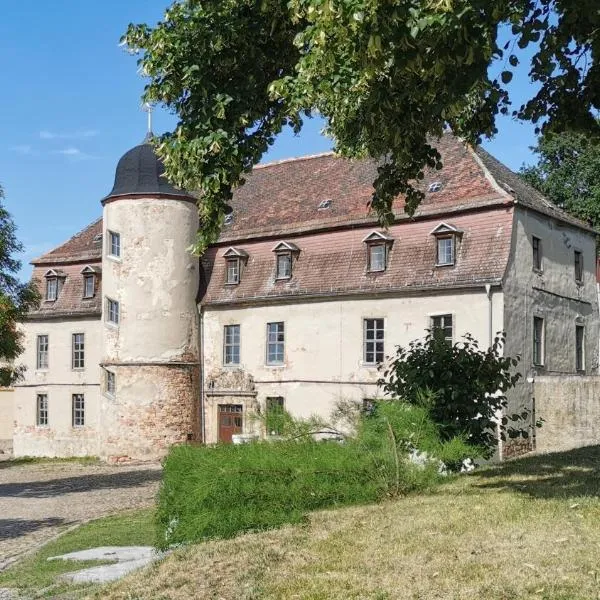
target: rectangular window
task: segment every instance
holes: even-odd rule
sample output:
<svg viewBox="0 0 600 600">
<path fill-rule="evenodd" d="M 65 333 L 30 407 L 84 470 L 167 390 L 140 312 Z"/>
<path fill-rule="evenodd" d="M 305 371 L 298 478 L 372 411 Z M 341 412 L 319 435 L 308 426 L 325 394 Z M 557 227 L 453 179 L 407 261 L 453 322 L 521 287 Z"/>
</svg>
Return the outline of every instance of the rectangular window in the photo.
<svg viewBox="0 0 600 600">
<path fill-rule="evenodd" d="M 266 430 L 269 435 L 281 435 L 283 431 L 285 415 L 284 398 L 279 396 L 275 397 L 266 397 Z"/>
<path fill-rule="evenodd" d="M 72 369 L 83 369 L 85 366 L 85 352 L 84 333 L 77 333 L 72 335 Z"/>
<path fill-rule="evenodd" d="M 121 249 L 120 234 L 115 232 L 109 231 L 108 242 L 108 254 L 113 257 L 117 257 L 117 258 L 121 257 Z"/>
<path fill-rule="evenodd" d="M 37 335 L 37 352 L 36 369 L 48 369 L 49 359 L 48 355 L 49 353 L 49 335 Z"/>
<path fill-rule="evenodd" d="M 386 246 L 383 244 L 373 244 L 369 246 L 369 272 L 380 272 L 386 270 Z"/>
<path fill-rule="evenodd" d="M 284 329 L 284 322 L 267 323 L 267 364 L 284 364 L 284 346 L 285 342 Z"/>
<path fill-rule="evenodd" d="M 106 370 L 106 393 L 112 396 L 116 395 L 116 375 L 114 372 Z"/>
<path fill-rule="evenodd" d="M 446 265 L 454 265 L 454 236 L 448 236 L 446 237 L 441 237 L 437 239 L 437 265 L 443 266 Z"/>
<path fill-rule="evenodd" d="M 223 361 L 225 365 L 238 365 L 240 362 L 240 325 L 228 325 L 224 327 L 224 350 Z"/>
<path fill-rule="evenodd" d="M 106 306 L 107 314 L 107 322 L 117 325 L 119 324 L 120 316 L 120 307 L 118 302 L 107 298 L 107 308 Z"/>
<path fill-rule="evenodd" d="M 72 427 L 81 427 L 85 425 L 85 411 L 84 394 L 72 394 Z"/>
<path fill-rule="evenodd" d="M 36 426 L 48 426 L 48 398 L 47 394 L 37 394 L 36 403 Z"/>
<path fill-rule="evenodd" d="M 533 322 L 533 365 L 543 366 L 544 362 L 544 355 L 545 351 L 544 346 L 544 319 L 540 317 L 534 317 Z"/>
<path fill-rule="evenodd" d="M 292 274 L 292 258 L 291 251 L 287 253 L 282 253 L 277 255 L 277 268 L 276 279 L 287 279 L 291 278 Z"/>
<path fill-rule="evenodd" d="M 576 360 L 576 371 L 585 371 L 585 353 L 584 349 L 585 345 L 584 343 L 585 337 L 585 330 L 584 326 L 580 325 L 576 325 L 575 336 Z"/>
<path fill-rule="evenodd" d="M 430 321 L 431 329 L 434 335 L 438 334 L 443 336 L 446 341 L 451 345 L 453 344 L 453 317 L 450 313 L 445 315 L 440 315 L 432 316 Z"/>
<path fill-rule="evenodd" d="M 56 301 L 58 294 L 58 278 L 49 278 L 46 282 L 46 301 Z"/>
<path fill-rule="evenodd" d="M 240 280 L 240 271 L 239 266 L 240 262 L 238 258 L 233 259 L 228 259 L 227 263 L 226 284 L 238 284 Z"/>
<path fill-rule="evenodd" d="M 578 251 L 574 251 L 574 267 L 575 281 L 579 283 L 583 282 L 583 256 L 582 252 Z"/>
<path fill-rule="evenodd" d="M 532 236 L 532 241 L 533 263 L 533 269 L 537 271 L 542 271 L 542 256 L 541 239 L 534 236 Z"/>
<path fill-rule="evenodd" d="M 367 364 L 377 364 L 383 362 L 384 358 L 384 318 L 376 318 L 374 319 L 364 319 L 363 324 L 363 361 Z"/>
<path fill-rule="evenodd" d="M 92 298 L 95 293 L 95 275 L 84 275 L 84 298 Z"/>
</svg>

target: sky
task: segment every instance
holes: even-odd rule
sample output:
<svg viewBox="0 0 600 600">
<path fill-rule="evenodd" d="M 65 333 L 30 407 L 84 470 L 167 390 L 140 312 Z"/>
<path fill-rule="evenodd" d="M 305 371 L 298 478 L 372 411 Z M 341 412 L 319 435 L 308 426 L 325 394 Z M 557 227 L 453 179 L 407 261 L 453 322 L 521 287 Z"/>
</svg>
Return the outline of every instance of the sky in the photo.
<svg viewBox="0 0 600 600">
<path fill-rule="evenodd" d="M 101 215 L 100 199 L 111 190 L 118 159 L 129 149 L 142 141 L 146 133 L 146 114 L 140 110 L 144 81 L 137 71 L 136 59 L 119 47 L 119 40 L 130 22 L 154 24 L 164 15 L 169 0 L 51 0 L 22 0 L 3 3 L 0 24 L 0 182 L 6 194 L 6 205 L 18 228 L 18 236 L 24 245 L 22 279 L 30 276 L 29 261 L 63 242 Z M 530 148 L 535 142 L 533 127 L 505 117 L 498 120 L 499 133 L 494 139 L 484 142 L 484 147 L 513 170 L 533 161 Z M 317 119 L 307 121 L 301 134 L 282 133 L 264 160 L 268 161 L 327 151 L 332 142 L 319 134 L 323 124 Z M 519 69 L 510 87 L 516 104 L 532 92 L 525 69 Z M 153 131 L 158 134 L 174 128 L 176 117 L 158 108 L 154 115 Z"/>
</svg>

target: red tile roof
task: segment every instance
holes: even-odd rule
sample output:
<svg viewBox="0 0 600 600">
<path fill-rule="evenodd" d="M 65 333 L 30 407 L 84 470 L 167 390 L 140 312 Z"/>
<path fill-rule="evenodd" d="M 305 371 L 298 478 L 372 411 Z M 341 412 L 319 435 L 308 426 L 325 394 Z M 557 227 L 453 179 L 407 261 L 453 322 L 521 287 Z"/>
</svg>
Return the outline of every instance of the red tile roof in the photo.
<svg viewBox="0 0 600 600">
<path fill-rule="evenodd" d="M 373 228 L 364 227 L 294 236 L 293 241 L 301 249 L 294 261 L 292 280 L 275 280 L 275 257 L 272 240 L 260 240 L 241 242 L 234 247 L 247 251 L 249 257 L 242 269 L 240 284 L 236 285 L 225 285 L 225 252 L 229 246 L 211 247 L 202 259 L 203 278 L 202 303 L 206 305 L 236 303 L 280 297 L 323 297 L 340 294 L 347 295 L 370 293 L 407 292 L 431 289 L 482 286 L 486 283 L 499 284 L 503 276 L 508 262 L 511 240 L 513 206 L 495 206 L 478 212 L 453 215 L 451 224 L 463 232 L 457 242 L 456 261 L 454 266 L 436 267 L 436 238 L 430 233 L 442 219 L 430 219 L 404 222 L 391 226 L 387 232 L 393 239 L 386 271 L 381 273 L 367 273 L 367 245 L 362 241 Z"/>
<path fill-rule="evenodd" d="M 52 268 L 46 265 L 38 265 L 34 267 L 33 279 L 36 283 L 42 297 L 41 304 L 37 310 L 30 312 L 30 318 L 37 319 L 65 317 L 100 317 L 102 305 L 101 273 L 96 273 L 96 286 L 94 298 L 84 299 L 84 277 L 81 272 L 85 266 L 89 265 L 97 269 L 101 269 L 101 261 L 95 260 L 84 264 L 66 263 L 60 266 L 60 272 L 66 277 L 61 277 L 62 283 L 58 297 L 56 301 L 46 301 L 46 273 Z"/>
<path fill-rule="evenodd" d="M 32 265 L 53 265 L 77 262 L 101 261 L 102 255 L 102 218 L 99 218 L 67 241 L 61 245 L 40 257 L 32 261 Z"/>
</svg>

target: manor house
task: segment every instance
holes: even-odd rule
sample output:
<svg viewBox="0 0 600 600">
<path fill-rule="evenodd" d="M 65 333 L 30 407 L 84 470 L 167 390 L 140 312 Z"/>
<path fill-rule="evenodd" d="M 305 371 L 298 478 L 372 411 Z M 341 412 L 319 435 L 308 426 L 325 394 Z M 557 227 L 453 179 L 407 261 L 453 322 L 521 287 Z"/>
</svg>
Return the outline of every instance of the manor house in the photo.
<svg viewBox="0 0 600 600">
<path fill-rule="evenodd" d="M 507 355 L 521 355 L 520 369 L 525 375 L 510 397 L 510 410 L 532 406 L 532 374 L 596 374 L 598 367 L 598 306 L 595 271 L 595 231 L 561 211 L 481 148 L 473 149 L 448 133 L 437 143 L 445 166 L 420 182 L 426 198 L 412 219 L 404 213 L 402 197 L 393 204 L 397 220 L 388 228 L 381 228 L 368 206 L 377 167 L 371 160 L 351 161 L 326 153 L 257 166 L 234 195 L 220 238 L 199 260 L 189 253 L 199 226 L 195 196 L 171 186 L 162 176 L 163 168 L 148 141 L 130 150 L 118 162 L 113 190 L 101 200 L 103 216 L 60 246 L 33 261 L 35 278 L 44 299 L 24 325 L 26 375 L 14 390 L 14 454 L 40 456 L 96 455 L 110 460 L 159 459 L 173 443 L 230 441 L 233 434 L 253 432 L 267 435 L 256 415 L 281 406 L 297 417 L 328 416 L 340 401 L 363 402 L 378 396 L 378 367 L 396 348 L 424 335 L 429 328 L 441 329 L 450 344 L 470 332 L 485 349 L 498 331 L 507 331 Z M 515 448 L 503 447 L 500 454 L 509 455 Z"/>
</svg>

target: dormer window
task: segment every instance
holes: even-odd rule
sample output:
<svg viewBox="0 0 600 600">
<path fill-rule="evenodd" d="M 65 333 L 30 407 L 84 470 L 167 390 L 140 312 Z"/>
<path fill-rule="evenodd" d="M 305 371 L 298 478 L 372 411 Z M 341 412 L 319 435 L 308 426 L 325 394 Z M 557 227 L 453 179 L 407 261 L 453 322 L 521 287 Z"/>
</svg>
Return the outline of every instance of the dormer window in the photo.
<svg viewBox="0 0 600 600">
<path fill-rule="evenodd" d="M 57 300 L 60 292 L 64 278 L 66 278 L 66 274 L 61 271 L 51 269 L 45 274 L 46 282 L 46 301 L 53 302 Z"/>
<path fill-rule="evenodd" d="M 452 266 L 455 264 L 456 250 L 456 240 L 463 232 L 454 226 L 444 223 L 442 223 L 430 232 L 436 239 L 436 266 Z"/>
<path fill-rule="evenodd" d="M 86 266 L 81 272 L 83 276 L 83 299 L 89 299 L 95 296 L 97 273 L 101 270 L 97 267 Z"/>
<path fill-rule="evenodd" d="M 241 275 L 241 270 L 242 264 L 247 260 L 248 255 L 245 251 L 231 247 L 224 253 L 224 257 L 226 260 L 226 264 L 225 283 L 228 285 L 235 285 L 240 283 Z"/>
<path fill-rule="evenodd" d="M 389 250 L 394 240 L 392 237 L 382 232 L 374 231 L 367 235 L 363 240 L 367 247 L 367 271 L 374 273 L 386 271 L 388 260 Z"/>
<path fill-rule="evenodd" d="M 295 244 L 288 242 L 281 242 L 272 250 L 276 255 L 276 279 L 279 280 L 291 279 L 293 268 L 293 257 L 299 255 L 300 249 Z"/>
</svg>

